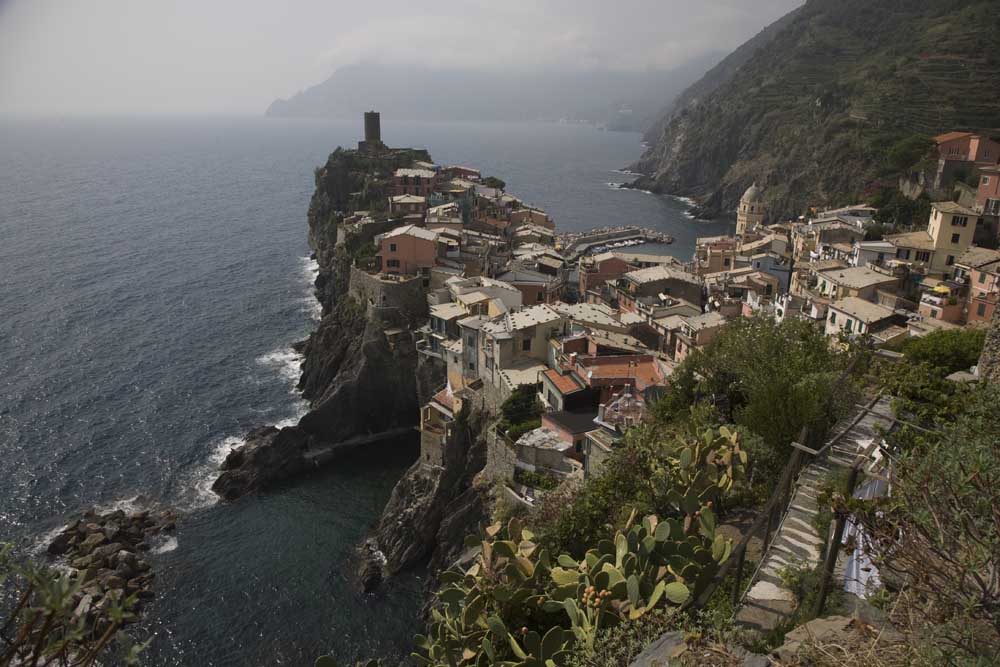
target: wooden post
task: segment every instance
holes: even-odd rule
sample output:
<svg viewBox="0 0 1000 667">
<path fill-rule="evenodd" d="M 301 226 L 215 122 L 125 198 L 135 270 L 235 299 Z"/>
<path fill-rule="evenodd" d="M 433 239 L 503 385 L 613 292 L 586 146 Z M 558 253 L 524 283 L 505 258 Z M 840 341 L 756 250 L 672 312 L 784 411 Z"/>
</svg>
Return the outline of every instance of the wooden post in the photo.
<svg viewBox="0 0 1000 667">
<path fill-rule="evenodd" d="M 823 569 L 821 576 L 814 613 L 814 617 L 820 617 L 823 613 L 830 582 L 832 578 L 839 554 L 848 515 L 845 511 L 839 509 L 836 513 L 836 520 L 832 542 L 828 547 Z M 859 463 L 856 463 L 850 471 L 847 483 L 847 499 L 852 498 L 859 473 Z"/>
<path fill-rule="evenodd" d="M 741 595 L 741 585 L 746 552 L 746 542 L 742 548 L 741 547 L 737 563 L 735 581 L 732 593 L 732 605 L 735 609 L 739 602 Z"/>
</svg>

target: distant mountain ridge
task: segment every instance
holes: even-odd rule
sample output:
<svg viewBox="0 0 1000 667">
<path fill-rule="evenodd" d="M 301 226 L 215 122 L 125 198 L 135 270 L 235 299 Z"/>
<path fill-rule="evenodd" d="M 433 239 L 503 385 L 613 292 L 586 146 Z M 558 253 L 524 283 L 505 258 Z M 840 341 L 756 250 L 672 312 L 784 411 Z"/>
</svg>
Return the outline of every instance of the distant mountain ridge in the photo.
<svg viewBox="0 0 1000 667">
<path fill-rule="evenodd" d="M 840 204 L 859 197 L 876 179 L 893 177 L 885 169 L 884 154 L 898 139 L 917 133 L 932 135 L 953 129 L 992 132 L 1000 125 L 1000 17 L 995 0 L 811 0 L 754 38 L 685 92 L 650 135 L 650 148 L 633 169 L 645 175 L 637 186 L 698 199 L 709 214 L 733 212 L 744 189 L 754 181 L 762 186 L 773 216 L 798 213 L 809 205 Z"/>
<path fill-rule="evenodd" d="M 459 69 L 438 70 L 430 68 L 360 64 L 340 68 L 325 81 L 287 99 L 275 100 L 265 114 L 274 117 L 321 117 L 356 118 L 361 112 L 373 108 L 393 111 L 394 117 L 409 120 L 554 120 L 585 121 L 605 125 L 610 129 L 644 130 L 652 123 L 663 108 L 721 58 L 722 54 L 717 52 L 696 58 L 677 68 L 668 71 L 614 72 L 610 71 L 517 73 L 507 71 L 487 72 Z"/>
</svg>

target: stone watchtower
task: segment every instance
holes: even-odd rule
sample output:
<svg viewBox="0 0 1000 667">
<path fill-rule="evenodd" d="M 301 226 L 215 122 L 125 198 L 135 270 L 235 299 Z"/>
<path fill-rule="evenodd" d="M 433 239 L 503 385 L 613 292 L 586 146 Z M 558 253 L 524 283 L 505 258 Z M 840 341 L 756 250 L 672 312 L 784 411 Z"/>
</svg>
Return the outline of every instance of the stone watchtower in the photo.
<svg viewBox="0 0 1000 667">
<path fill-rule="evenodd" d="M 736 236 L 741 237 L 749 231 L 752 231 L 763 224 L 765 218 L 766 206 L 763 200 L 763 191 L 754 183 L 745 192 L 741 198 L 737 214 Z"/>
<path fill-rule="evenodd" d="M 381 140 L 380 125 L 380 116 L 379 112 L 373 111 L 364 112 L 364 140 L 359 142 L 358 147 L 358 151 L 370 151 L 382 149 L 384 145 Z"/>
</svg>

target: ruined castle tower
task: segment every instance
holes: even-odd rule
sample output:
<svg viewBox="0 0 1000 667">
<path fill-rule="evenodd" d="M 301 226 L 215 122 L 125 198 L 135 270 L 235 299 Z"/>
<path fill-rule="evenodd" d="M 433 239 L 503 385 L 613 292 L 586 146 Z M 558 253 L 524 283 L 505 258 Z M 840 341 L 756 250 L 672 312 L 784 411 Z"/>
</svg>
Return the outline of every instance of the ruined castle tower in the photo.
<svg viewBox="0 0 1000 667">
<path fill-rule="evenodd" d="M 358 147 L 358 151 L 376 151 L 385 147 L 381 140 L 380 123 L 380 116 L 379 112 L 373 111 L 364 112 L 364 140 L 359 142 Z"/>
<path fill-rule="evenodd" d="M 766 208 L 764 203 L 762 190 L 754 183 L 745 192 L 740 201 L 737 213 L 736 237 L 742 237 L 747 231 L 752 231 L 763 224 L 765 218 Z"/>
</svg>

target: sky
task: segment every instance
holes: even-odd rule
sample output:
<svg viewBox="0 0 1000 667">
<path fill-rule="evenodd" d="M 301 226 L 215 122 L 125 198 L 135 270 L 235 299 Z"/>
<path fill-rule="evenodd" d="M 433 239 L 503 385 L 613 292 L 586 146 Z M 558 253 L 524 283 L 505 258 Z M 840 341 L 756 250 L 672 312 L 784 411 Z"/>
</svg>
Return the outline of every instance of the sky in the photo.
<svg viewBox="0 0 1000 667">
<path fill-rule="evenodd" d="M 261 113 L 273 99 L 292 95 L 327 78 L 340 66 L 365 62 L 483 70 L 592 69 L 630 70 L 669 69 L 710 51 L 730 51 L 803 0 L 457 0 L 441 4 L 403 0 L 0 0 L 0 113 L 86 114 L 115 113 Z"/>
</svg>

